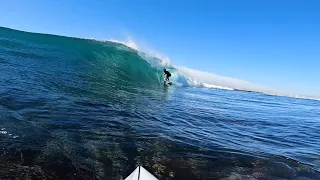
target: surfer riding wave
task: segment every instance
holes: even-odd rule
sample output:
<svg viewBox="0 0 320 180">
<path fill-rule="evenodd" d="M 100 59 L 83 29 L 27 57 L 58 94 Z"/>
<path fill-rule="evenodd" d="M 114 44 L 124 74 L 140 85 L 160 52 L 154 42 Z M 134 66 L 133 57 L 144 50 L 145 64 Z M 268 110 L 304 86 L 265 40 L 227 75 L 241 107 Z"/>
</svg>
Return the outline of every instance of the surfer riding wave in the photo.
<svg viewBox="0 0 320 180">
<path fill-rule="evenodd" d="M 171 73 L 165 69 L 163 69 L 164 73 L 166 76 L 165 81 L 169 81 L 169 77 L 171 76 Z"/>
</svg>

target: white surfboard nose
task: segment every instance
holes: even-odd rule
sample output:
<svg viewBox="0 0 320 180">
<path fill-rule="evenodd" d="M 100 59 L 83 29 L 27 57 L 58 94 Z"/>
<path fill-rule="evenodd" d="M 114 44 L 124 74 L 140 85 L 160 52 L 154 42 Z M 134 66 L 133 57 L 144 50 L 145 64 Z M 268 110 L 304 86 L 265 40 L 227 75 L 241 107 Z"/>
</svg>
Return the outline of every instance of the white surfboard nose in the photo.
<svg viewBox="0 0 320 180">
<path fill-rule="evenodd" d="M 127 178 L 124 179 L 127 180 L 159 180 L 156 178 L 144 168 L 142 166 L 138 166 Z"/>
</svg>

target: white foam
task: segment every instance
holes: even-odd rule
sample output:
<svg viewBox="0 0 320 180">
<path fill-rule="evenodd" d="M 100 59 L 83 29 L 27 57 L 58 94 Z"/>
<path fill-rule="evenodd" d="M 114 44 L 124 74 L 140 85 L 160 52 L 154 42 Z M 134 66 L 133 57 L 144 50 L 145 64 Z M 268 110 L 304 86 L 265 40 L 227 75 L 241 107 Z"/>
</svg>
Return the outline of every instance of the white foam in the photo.
<svg viewBox="0 0 320 180">
<path fill-rule="evenodd" d="M 130 38 L 129 38 L 125 41 L 121 41 L 113 39 L 108 40 L 106 41 L 117 43 L 122 44 L 135 50 L 139 51 L 139 48 L 137 44 Z"/>
<path fill-rule="evenodd" d="M 148 60 L 153 65 L 159 65 L 162 67 L 169 66 L 170 64 L 170 59 L 166 56 L 162 55 L 162 54 L 155 51 L 145 46 L 139 45 L 130 37 L 129 37 L 125 40 L 120 40 L 110 39 L 105 41 L 107 41 L 121 44 L 131 48 L 132 49 L 136 50 L 141 57 Z"/>
<path fill-rule="evenodd" d="M 16 138 L 20 137 L 16 135 L 12 135 L 14 134 L 8 132 L 7 130 L 6 132 L 6 128 L 1 128 L 0 130 L 0 134 L 7 135 L 15 139 Z"/>
<path fill-rule="evenodd" d="M 178 67 L 179 71 L 187 76 L 192 77 L 202 82 L 202 83 L 209 84 L 212 86 L 210 87 L 214 86 L 221 87 L 229 89 L 235 89 L 251 91 L 266 92 L 273 93 L 271 92 L 275 93 L 278 91 L 273 90 L 273 89 L 251 83 L 247 81 L 239 79 L 228 77 L 217 75 L 212 73 L 204 72 L 192 69 L 185 67 Z"/>
<path fill-rule="evenodd" d="M 223 89 L 226 90 L 234 90 L 234 89 L 226 87 L 214 85 L 205 83 L 203 83 L 203 86 L 207 88 Z"/>
</svg>

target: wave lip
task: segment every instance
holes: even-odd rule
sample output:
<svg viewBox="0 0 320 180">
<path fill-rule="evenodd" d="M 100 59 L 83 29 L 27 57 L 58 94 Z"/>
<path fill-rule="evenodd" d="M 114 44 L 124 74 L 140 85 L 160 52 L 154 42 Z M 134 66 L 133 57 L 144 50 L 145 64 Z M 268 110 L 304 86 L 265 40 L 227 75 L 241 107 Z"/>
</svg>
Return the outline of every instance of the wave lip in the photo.
<svg viewBox="0 0 320 180">
<path fill-rule="evenodd" d="M 113 43 L 116 43 L 121 44 L 133 49 L 133 50 L 137 50 L 138 52 L 139 48 L 138 45 L 133 41 L 130 39 L 126 41 L 121 41 L 113 39 L 109 39 L 111 40 L 105 40 Z"/>
</svg>

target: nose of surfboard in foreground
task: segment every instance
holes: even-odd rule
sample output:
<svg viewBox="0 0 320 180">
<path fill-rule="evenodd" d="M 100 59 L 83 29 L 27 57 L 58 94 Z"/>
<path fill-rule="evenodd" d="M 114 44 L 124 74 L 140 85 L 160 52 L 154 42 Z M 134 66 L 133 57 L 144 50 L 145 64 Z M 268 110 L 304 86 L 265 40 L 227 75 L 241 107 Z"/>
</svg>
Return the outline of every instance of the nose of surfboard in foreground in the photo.
<svg viewBox="0 0 320 180">
<path fill-rule="evenodd" d="M 144 168 L 142 166 L 138 166 L 127 178 L 124 179 L 127 180 L 159 180 L 156 178 Z"/>
</svg>

